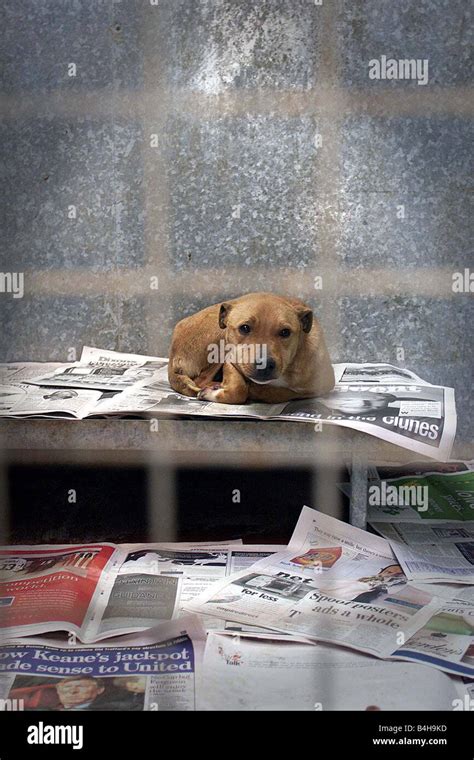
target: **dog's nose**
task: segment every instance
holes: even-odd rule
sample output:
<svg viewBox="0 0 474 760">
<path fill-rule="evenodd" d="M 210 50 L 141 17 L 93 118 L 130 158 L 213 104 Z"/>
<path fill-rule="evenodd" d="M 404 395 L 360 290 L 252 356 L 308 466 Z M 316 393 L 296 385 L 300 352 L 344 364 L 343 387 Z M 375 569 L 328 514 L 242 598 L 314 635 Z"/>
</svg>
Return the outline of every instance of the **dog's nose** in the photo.
<svg viewBox="0 0 474 760">
<path fill-rule="evenodd" d="M 254 371 L 252 375 L 254 379 L 261 382 L 273 379 L 275 376 L 276 362 L 273 358 L 269 357 L 263 367 L 256 366 Z"/>
</svg>

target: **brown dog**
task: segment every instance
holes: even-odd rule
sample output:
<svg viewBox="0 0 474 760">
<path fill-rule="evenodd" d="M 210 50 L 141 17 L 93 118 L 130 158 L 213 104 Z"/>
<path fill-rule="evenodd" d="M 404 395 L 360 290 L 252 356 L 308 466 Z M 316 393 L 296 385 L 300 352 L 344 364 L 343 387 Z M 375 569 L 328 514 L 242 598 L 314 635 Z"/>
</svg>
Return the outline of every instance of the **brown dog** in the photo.
<svg viewBox="0 0 474 760">
<path fill-rule="evenodd" d="M 241 404 L 248 400 L 273 403 L 327 394 L 334 386 L 334 374 L 321 328 L 311 309 L 300 300 L 264 293 L 252 293 L 224 303 L 216 304 L 180 321 L 175 328 L 172 339 L 168 372 L 170 384 L 174 390 L 182 394 L 220 403 Z"/>
</svg>

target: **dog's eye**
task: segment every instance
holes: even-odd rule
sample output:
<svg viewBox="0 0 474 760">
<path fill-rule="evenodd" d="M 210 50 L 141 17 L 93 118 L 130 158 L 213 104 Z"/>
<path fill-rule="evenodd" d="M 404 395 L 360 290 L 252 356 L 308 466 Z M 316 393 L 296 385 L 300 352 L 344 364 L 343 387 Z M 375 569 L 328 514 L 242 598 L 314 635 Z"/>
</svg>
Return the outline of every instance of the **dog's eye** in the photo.
<svg viewBox="0 0 474 760">
<path fill-rule="evenodd" d="M 280 337 L 285 338 L 289 337 L 291 334 L 291 330 L 288 328 L 284 328 L 279 331 L 279 335 Z"/>
<path fill-rule="evenodd" d="M 244 335 L 249 334 L 251 330 L 251 329 L 250 325 L 246 324 L 244 324 L 239 327 L 239 332 Z"/>
</svg>

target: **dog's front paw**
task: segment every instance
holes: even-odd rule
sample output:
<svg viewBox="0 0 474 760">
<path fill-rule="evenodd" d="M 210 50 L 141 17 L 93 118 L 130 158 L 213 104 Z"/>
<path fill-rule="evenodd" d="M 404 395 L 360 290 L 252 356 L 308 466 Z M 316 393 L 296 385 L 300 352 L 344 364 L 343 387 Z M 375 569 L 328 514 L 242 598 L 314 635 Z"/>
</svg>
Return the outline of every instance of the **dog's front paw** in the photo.
<svg viewBox="0 0 474 760">
<path fill-rule="evenodd" d="M 219 398 L 222 394 L 222 384 L 217 383 L 213 383 L 213 384 L 202 389 L 198 394 L 197 398 L 201 400 L 212 402 L 218 402 Z"/>
</svg>

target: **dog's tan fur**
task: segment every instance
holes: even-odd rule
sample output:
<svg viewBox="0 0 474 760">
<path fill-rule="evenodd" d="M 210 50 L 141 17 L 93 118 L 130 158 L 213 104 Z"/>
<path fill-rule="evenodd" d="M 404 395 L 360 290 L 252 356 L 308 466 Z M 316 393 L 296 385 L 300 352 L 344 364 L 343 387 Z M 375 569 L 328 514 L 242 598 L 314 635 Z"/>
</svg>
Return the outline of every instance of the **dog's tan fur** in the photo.
<svg viewBox="0 0 474 760">
<path fill-rule="evenodd" d="M 308 306 L 298 299 L 263 293 L 253 293 L 222 303 L 216 304 L 180 321 L 176 326 L 172 338 L 168 374 L 172 388 L 182 394 L 220 403 L 239 404 L 251 401 L 274 403 L 327 394 L 334 386 L 334 374 L 321 327 Z M 274 364 L 274 377 L 263 385 L 255 382 L 256 365 L 226 362 L 222 364 L 208 363 L 209 347 L 223 339 L 227 345 L 258 344 L 265 347 Z M 250 328 L 249 335 L 242 335 L 238 328 L 247 324 Z M 222 381 L 218 383 L 213 379 L 222 368 Z M 281 337 L 279 333 L 285 329 L 290 331 L 289 337 Z"/>
</svg>

